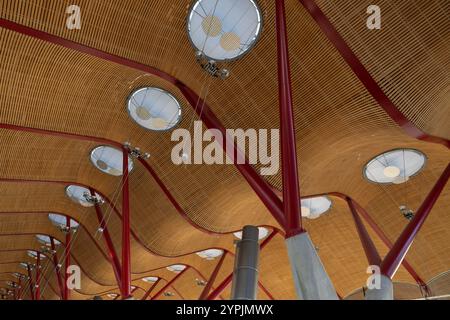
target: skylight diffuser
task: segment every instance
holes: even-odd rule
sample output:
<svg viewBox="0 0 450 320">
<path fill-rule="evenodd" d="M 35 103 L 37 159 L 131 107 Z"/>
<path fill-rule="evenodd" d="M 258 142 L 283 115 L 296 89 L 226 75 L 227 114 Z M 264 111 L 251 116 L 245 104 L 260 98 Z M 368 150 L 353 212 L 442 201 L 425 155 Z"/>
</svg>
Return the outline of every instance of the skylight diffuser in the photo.
<svg viewBox="0 0 450 320">
<path fill-rule="evenodd" d="M 151 277 L 146 277 L 142 278 L 143 281 L 148 283 L 152 283 L 156 282 L 159 278 L 158 277 L 154 277 L 150 276 Z"/>
<path fill-rule="evenodd" d="M 217 249 L 210 249 L 202 251 L 195 253 L 199 256 L 207 260 L 212 260 L 222 255 L 223 254 L 223 250 Z"/>
<path fill-rule="evenodd" d="M 259 233 L 259 240 L 263 239 L 268 236 L 269 230 L 266 228 L 262 227 L 258 227 Z M 242 231 L 238 231 L 238 232 L 233 233 L 236 238 L 241 239 L 242 239 Z"/>
<path fill-rule="evenodd" d="M 32 258 L 37 259 L 38 254 L 37 252 L 32 250 L 28 250 L 27 255 L 28 253 L 28 256 Z M 46 258 L 47 257 L 43 254 L 39 253 L 41 261 L 42 260 Z"/>
<path fill-rule="evenodd" d="M 74 202 L 83 206 L 84 207 L 90 207 L 94 205 L 94 203 L 87 201 L 86 197 L 84 196 L 86 195 L 90 196 L 90 190 L 86 188 L 80 186 L 72 185 L 71 185 L 66 188 L 66 195 Z M 98 199 L 102 199 L 101 196 L 96 193 L 95 192 L 95 195 Z"/>
<path fill-rule="evenodd" d="M 144 87 L 133 92 L 128 99 L 127 104 L 128 113 L 135 122 L 144 128 L 155 131 L 163 131 L 172 129 L 181 121 L 181 108 L 179 103 L 173 95 L 166 91 L 159 88 L 151 87 Z"/>
<path fill-rule="evenodd" d="M 413 176 L 419 173 L 425 165 L 426 161 L 426 156 L 420 151 L 413 149 L 395 149 L 384 153 L 377 156 L 368 162 L 365 166 L 363 172 L 364 177 L 372 182 L 382 184 L 398 184 L 406 182 Z"/>
<path fill-rule="evenodd" d="M 51 246 L 51 238 L 49 236 L 45 235 L 36 235 L 36 237 L 39 242 L 48 246 Z M 55 246 L 60 245 L 60 241 L 59 241 L 56 239 L 54 239 Z"/>
<path fill-rule="evenodd" d="M 168 265 L 167 270 L 178 273 L 179 272 L 184 271 L 182 270 L 186 269 L 186 265 L 176 264 L 174 265 L 169 266 Z"/>
<path fill-rule="evenodd" d="M 262 25 L 262 17 L 259 8 L 254 0 L 225 1 L 217 0 L 197 0 L 193 5 L 188 15 L 187 27 L 189 39 L 196 50 L 210 59 L 217 61 L 222 61 L 233 60 L 239 58 L 248 52 L 256 43 L 261 33 Z"/>
<path fill-rule="evenodd" d="M 55 225 L 61 228 L 65 228 L 67 225 L 66 216 L 58 214 L 50 213 L 48 216 L 51 222 Z M 69 223 L 69 227 L 72 229 L 77 229 L 79 226 L 78 222 L 72 219 L 70 219 Z"/>
<path fill-rule="evenodd" d="M 321 197 L 316 197 L 304 199 L 301 200 L 301 211 L 302 217 L 310 219 L 315 219 L 322 215 L 330 209 L 332 204 L 331 200 L 325 196 L 319 196 Z"/>
<path fill-rule="evenodd" d="M 121 176 L 123 171 L 122 167 L 123 159 L 123 151 L 109 146 L 100 146 L 91 151 L 90 158 L 92 163 L 96 168 L 105 173 L 115 176 Z M 133 168 L 133 163 L 132 159 L 128 156 L 128 170 L 130 173 Z"/>
</svg>

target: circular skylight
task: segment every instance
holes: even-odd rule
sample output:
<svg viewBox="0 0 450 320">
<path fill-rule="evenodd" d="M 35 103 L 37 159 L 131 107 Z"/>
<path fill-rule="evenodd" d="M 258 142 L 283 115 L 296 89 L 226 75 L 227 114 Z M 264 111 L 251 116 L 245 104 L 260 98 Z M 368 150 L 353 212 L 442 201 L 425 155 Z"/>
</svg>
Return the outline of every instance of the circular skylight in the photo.
<svg viewBox="0 0 450 320">
<path fill-rule="evenodd" d="M 176 264 L 174 265 L 169 266 L 168 265 L 167 270 L 178 273 L 179 272 L 184 271 L 182 270 L 186 269 L 186 266 L 181 264 Z"/>
<path fill-rule="evenodd" d="M 28 263 L 22 262 L 19 264 L 21 268 L 26 269 L 28 269 Z"/>
<path fill-rule="evenodd" d="M 223 254 L 223 250 L 217 249 L 210 249 L 202 251 L 195 253 L 199 256 L 207 260 L 212 260 L 222 255 Z"/>
<path fill-rule="evenodd" d="M 324 196 L 319 196 L 321 197 L 316 197 L 304 199 L 301 200 L 301 211 L 302 217 L 311 219 L 315 219 L 317 218 L 330 209 L 332 204 L 331 200 L 328 197 Z"/>
<path fill-rule="evenodd" d="M 190 10 L 187 23 L 188 35 L 191 42 L 195 49 L 210 59 L 217 61 L 233 60 L 239 58 L 250 50 L 256 43 L 261 33 L 262 25 L 262 18 L 260 10 L 254 0 L 225 1 L 213 0 L 197 0 L 193 5 Z"/>
<path fill-rule="evenodd" d="M 96 168 L 105 173 L 115 176 L 121 176 L 123 169 L 123 154 L 122 150 L 107 146 L 100 146 L 91 151 L 90 158 L 92 163 Z M 128 155 L 128 170 L 130 173 L 133 168 L 133 163 L 132 159 Z"/>
<path fill-rule="evenodd" d="M 67 227 L 67 221 L 66 216 L 58 214 L 50 213 L 48 216 L 51 222 L 55 225 L 59 227 L 63 228 Z M 76 221 L 72 219 L 70 219 L 69 225 L 71 229 L 77 229 L 79 225 L 80 224 Z"/>
<path fill-rule="evenodd" d="M 143 281 L 149 283 L 153 283 L 155 282 L 160 278 L 151 276 L 150 277 L 146 277 L 142 278 Z"/>
<path fill-rule="evenodd" d="M 377 156 L 368 162 L 364 168 L 363 173 L 364 175 L 369 181 L 382 184 L 387 184 L 391 183 L 398 184 L 403 183 L 409 180 L 409 178 L 417 174 L 425 166 L 426 160 L 426 156 L 420 151 L 413 149 L 396 149 L 384 153 Z"/>
<path fill-rule="evenodd" d="M 28 250 L 28 256 L 32 258 L 37 259 L 38 254 L 37 252 L 32 250 Z M 40 253 L 39 252 L 40 256 L 41 261 L 42 260 L 46 258 L 46 256 L 44 254 Z"/>
<path fill-rule="evenodd" d="M 135 122 L 146 129 L 157 131 L 163 131 L 172 129 L 181 121 L 181 108 L 179 103 L 173 95 L 166 91 L 159 88 L 151 87 L 144 87 L 133 92 L 128 99 L 127 104 L 128 113 Z"/>
<path fill-rule="evenodd" d="M 92 202 L 87 201 L 85 195 L 89 196 L 91 195 L 90 190 L 84 187 L 73 185 L 71 185 L 66 188 L 66 194 L 72 201 L 85 207 L 90 207 L 94 205 Z M 96 193 L 95 192 L 95 196 L 99 199 L 102 199 L 100 195 Z"/>
<path fill-rule="evenodd" d="M 36 235 L 36 237 L 39 242 L 48 246 L 51 246 L 51 238 L 49 236 L 45 235 Z M 60 245 L 60 241 L 56 240 L 58 239 L 53 239 L 55 246 Z"/>
<path fill-rule="evenodd" d="M 268 236 L 269 230 L 266 228 L 262 227 L 258 227 L 259 231 L 259 240 L 263 239 Z M 238 232 L 233 233 L 236 238 L 241 239 L 242 239 L 242 231 L 238 231 Z"/>
</svg>

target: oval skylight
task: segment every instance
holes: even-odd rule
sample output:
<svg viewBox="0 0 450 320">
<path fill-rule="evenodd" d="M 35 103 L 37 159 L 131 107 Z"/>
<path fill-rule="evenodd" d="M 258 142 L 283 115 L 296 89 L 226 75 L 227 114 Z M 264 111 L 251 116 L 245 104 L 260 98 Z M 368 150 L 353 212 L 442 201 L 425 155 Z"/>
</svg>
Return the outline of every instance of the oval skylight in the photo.
<svg viewBox="0 0 450 320">
<path fill-rule="evenodd" d="M 262 227 L 258 227 L 259 231 L 259 240 L 263 239 L 268 236 L 269 230 L 266 228 Z M 242 231 L 238 231 L 238 232 L 233 233 L 236 238 L 241 239 L 242 239 Z"/>
<path fill-rule="evenodd" d="M 107 296 L 108 297 L 112 299 L 116 298 L 118 295 L 119 294 L 112 293 L 108 293 Z"/>
<path fill-rule="evenodd" d="M 32 258 L 37 259 L 38 254 L 37 252 L 32 250 L 28 250 L 27 255 L 28 253 L 28 256 Z M 46 256 L 44 254 L 40 253 L 39 252 L 40 256 L 41 261 L 42 260 L 46 258 Z"/>
<path fill-rule="evenodd" d="M 239 58 L 248 52 L 256 43 L 261 33 L 262 27 L 262 16 L 258 6 L 254 0 L 225 1 L 213 0 L 197 0 L 193 5 L 190 10 L 187 23 L 188 35 L 191 42 L 195 49 L 210 59 L 217 61 L 233 60 Z"/>
<path fill-rule="evenodd" d="M 144 87 L 133 92 L 128 99 L 127 104 L 128 113 L 135 122 L 144 128 L 155 131 L 163 131 L 172 129 L 181 121 L 181 108 L 179 103 L 173 95 L 163 89 L 152 87 Z"/>
<path fill-rule="evenodd" d="M 207 260 L 212 260 L 222 255 L 223 254 L 223 250 L 217 249 L 210 249 L 202 251 L 195 253 L 199 256 Z"/>
<path fill-rule="evenodd" d="M 150 277 L 146 277 L 142 278 L 143 281 L 149 283 L 153 283 L 155 282 L 160 278 L 151 276 Z"/>
<path fill-rule="evenodd" d="M 56 226 L 65 228 L 67 225 L 67 223 L 66 216 L 58 214 L 50 213 L 48 216 L 51 222 Z M 76 221 L 72 219 L 70 219 L 69 225 L 71 229 L 76 229 L 79 227 L 79 223 Z"/>
<path fill-rule="evenodd" d="M 51 238 L 49 236 L 45 235 L 36 235 L 36 237 L 39 242 L 48 246 L 51 246 Z M 53 239 L 56 246 L 60 245 L 60 241 L 56 240 L 58 239 Z"/>
<path fill-rule="evenodd" d="M 330 209 L 332 204 L 331 200 L 328 197 L 324 196 L 319 196 L 321 197 L 316 197 L 304 199 L 301 200 L 301 211 L 302 217 L 310 219 L 315 219 L 317 218 Z"/>
<path fill-rule="evenodd" d="M 70 185 L 65 189 L 66 193 L 67 196 L 74 202 L 83 206 L 84 207 L 92 207 L 94 204 L 86 200 L 85 194 L 86 195 L 90 196 L 90 190 L 84 187 L 74 185 Z M 95 195 L 98 199 L 102 199 L 101 196 L 96 193 L 95 192 Z"/>
<path fill-rule="evenodd" d="M 19 264 L 21 268 L 26 269 L 28 269 L 28 264 L 24 262 L 22 262 Z"/>
<path fill-rule="evenodd" d="M 101 171 L 108 174 L 115 176 L 122 176 L 123 166 L 122 164 L 123 160 L 123 151 L 109 146 L 99 146 L 92 150 L 90 156 L 91 161 L 94 166 Z M 130 156 L 128 156 L 128 171 L 131 172 L 133 168 L 133 162 Z"/>
<path fill-rule="evenodd" d="M 375 157 L 366 164 L 363 171 L 364 176 L 371 182 L 383 184 L 399 184 L 405 182 L 422 170 L 426 162 L 426 156 L 420 151 L 413 149 L 397 149 L 395 150 L 388 151 Z"/>
<path fill-rule="evenodd" d="M 181 264 L 176 264 L 174 265 L 169 266 L 168 265 L 167 270 L 178 273 L 179 272 L 184 271 L 182 270 L 186 269 L 186 266 Z"/>
</svg>

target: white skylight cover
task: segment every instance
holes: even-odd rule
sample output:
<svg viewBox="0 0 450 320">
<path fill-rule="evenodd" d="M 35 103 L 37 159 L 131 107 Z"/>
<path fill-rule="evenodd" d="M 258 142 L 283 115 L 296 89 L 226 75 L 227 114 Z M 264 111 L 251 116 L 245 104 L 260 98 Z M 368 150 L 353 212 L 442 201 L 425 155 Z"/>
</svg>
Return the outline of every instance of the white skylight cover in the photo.
<svg viewBox="0 0 450 320">
<path fill-rule="evenodd" d="M 266 228 L 262 227 L 258 227 L 259 231 L 259 240 L 261 240 L 268 236 L 269 230 Z M 236 238 L 241 239 L 242 239 L 242 231 L 238 231 L 238 232 L 233 233 Z"/>
<path fill-rule="evenodd" d="M 249 51 L 254 46 L 260 35 L 262 27 L 262 17 L 259 9 L 254 0 L 222 1 L 224 0 L 199 0 L 194 3 L 189 13 L 187 26 L 189 38 L 195 48 L 209 58 L 218 61 L 234 60 L 240 57 Z"/>
<path fill-rule="evenodd" d="M 108 297 L 112 299 L 116 298 L 116 297 L 119 295 L 114 293 L 111 293 L 107 294 Z"/>
<path fill-rule="evenodd" d="M 71 185 L 66 188 L 66 195 L 74 202 L 83 206 L 84 207 L 90 207 L 94 205 L 93 203 L 88 202 L 84 196 L 84 194 L 91 195 L 90 190 L 84 187 L 73 185 Z M 98 199 L 102 199 L 101 196 L 96 193 L 95 192 L 95 195 Z"/>
<path fill-rule="evenodd" d="M 209 249 L 202 251 L 195 253 L 202 258 L 209 260 L 212 260 L 222 255 L 223 254 L 223 250 L 217 249 Z"/>
<path fill-rule="evenodd" d="M 392 183 L 397 184 L 403 183 L 409 180 L 409 178 L 417 174 L 425 166 L 426 160 L 426 156 L 420 151 L 412 149 L 397 149 L 395 150 L 389 151 L 379 155 L 370 161 L 364 168 L 364 176 L 369 180 L 376 183 L 384 184 L 388 184 Z"/>
<path fill-rule="evenodd" d="M 301 200 L 301 211 L 302 217 L 310 219 L 315 219 L 322 215 L 330 209 L 332 205 L 332 201 L 328 197 L 324 196 L 319 196 L 321 197 L 316 197 L 304 199 Z"/>
<path fill-rule="evenodd" d="M 48 246 L 51 246 L 51 238 L 49 236 L 45 235 L 36 235 L 36 237 L 39 242 Z M 60 245 L 60 241 L 59 241 L 56 239 L 54 239 L 54 242 L 56 246 Z"/>
<path fill-rule="evenodd" d="M 28 269 L 28 264 L 24 262 L 22 262 L 19 264 L 20 266 L 21 267 L 24 269 Z"/>
<path fill-rule="evenodd" d="M 29 257 L 36 259 L 37 259 L 37 253 L 36 251 L 28 250 L 28 252 L 27 252 Z M 46 256 L 45 255 L 40 253 L 40 259 L 42 260 L 46 258 Z"/>
<path fill-rule="evenodd" d="M 159 278 L 157 277 L 149 276 L 151 277 L 146 277 L 142 278 L 143 281 L 149 283 L 153 283 L 157 281 L 158 281 Z"/>
<path fill-rule="evenodd" d="M 109 146 L 100 146 L 92 150 L 90 157 L 92 163 L 96 168 L 105 173 L 115 176 L 122 176 L 122 171 L 123 154 L 122 150 L 117 149 Z M 133 168 L 133 162 L 130 156 L 128 156 L 128 171 L 131 172 Z"/>
<path fill-rule="evenodd" d="M 179 272 L 184 271 L 182 270 L 186 269 L 186 266 L 181 264 L 176 264 L 174 265 L 169 266 L 168 265 L 167 270 L 178 273 Z"/>
<path fill-rule="evenodd" d="M 66 220 L 66 216 L 58 214 L 50 213 L 48 216 L 51 222 L 55 225 L 61 227 L 65 227 L 67 224 Z M 72 219 L 70 219 L 69 226 L 70 224 L 70 228 L 74 229 L 78 228 L 79 225 L 78 222 Z"/>
<path fill-rule="evenodd" d="M 155 131 L 165 131 L 173 128 L 181 121 L 181 108 L 179 103 L 173 95 L 166 91 L 159 88 L 151 87 L 144 87 L 133 92 L 128 99 L 127 104 L 128 113 L 135 122 L 144 128 Z"/>
</svg>

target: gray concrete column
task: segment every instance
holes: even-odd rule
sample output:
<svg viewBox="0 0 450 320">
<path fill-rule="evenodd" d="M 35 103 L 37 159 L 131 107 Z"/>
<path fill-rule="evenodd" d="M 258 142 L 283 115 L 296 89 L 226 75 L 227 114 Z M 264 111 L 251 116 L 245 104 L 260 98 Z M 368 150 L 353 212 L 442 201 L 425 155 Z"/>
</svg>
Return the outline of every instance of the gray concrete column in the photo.
<svg viewBox="0 0 450 320">
<path fill-rule="evenodd" d="M 259 231 L 257 227 L 253 226 L 244 226 L 242 233 L 242 239 L 237 242 L 236 249 L 234 272 L 233 273 L 232 291 L 231 300 L 256 300 L 257 295 L 259 251 Z"/>
<path fill-rule="evenodd" d="M 335 289 L 328 276 L 313 244 L 308 234 L 305 232 L 286 239 L 286 242 L 288 253 L 297 293 L 299 299 L 304 300 L 337 300 L 339 299 L 336 293 Z"/>
<path fill-rule="evenodd" d="M 393 285 L 392 280 L 388 277 L 384 275 L 380 275 L 380 286 L 379 288 L 367 289 L 366 293 L 365 294 L 365 299 L 368 300 L 394 300 Z"/>
</svg>

